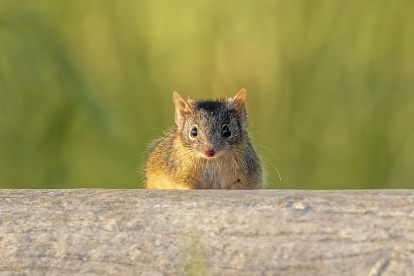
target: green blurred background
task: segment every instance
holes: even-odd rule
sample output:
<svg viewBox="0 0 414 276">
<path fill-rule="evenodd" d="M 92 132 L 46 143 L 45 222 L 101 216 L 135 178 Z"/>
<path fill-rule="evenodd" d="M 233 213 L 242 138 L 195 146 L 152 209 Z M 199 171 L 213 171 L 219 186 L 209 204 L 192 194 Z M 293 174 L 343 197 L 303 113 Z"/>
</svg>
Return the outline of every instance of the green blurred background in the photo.
<svg viewBox="0 0 414 276">
<path fill-rule="evenodd" d="M 331 189 L 366 188 L 414 188 L 414 4 L 413 0 L 319 1 L 288 0 L 270 1 L 151 1 L 133 0 L 33 1 L 0 0 L 0 188 L 76 188 L 80 187 L 131 188 L 142 187 L 142 176 L 139 172 L 147 145 L 174 123 L 173 90 L 190 97 L 208 97 L 233 96 L 243 87 L 247 89 L 250 132 L 267 169 L 269 188 Z M 275 168 L 281 173 L 281 182 Z"/>
</svg>

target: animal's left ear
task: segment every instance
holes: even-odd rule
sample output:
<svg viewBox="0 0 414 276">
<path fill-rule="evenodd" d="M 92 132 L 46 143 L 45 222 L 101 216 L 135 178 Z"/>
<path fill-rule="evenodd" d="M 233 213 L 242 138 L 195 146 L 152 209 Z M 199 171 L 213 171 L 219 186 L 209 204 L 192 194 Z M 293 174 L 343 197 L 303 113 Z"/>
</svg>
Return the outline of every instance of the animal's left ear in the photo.
<svg viewBox="0 0 414 276">
<path fill-rule="evenodd" d="M 247 112 L 245 106 L 245 101 L 247 97 L 247 93 L 245 89 L 243 87 L 238 93 L 231 101 L 231 109 L 235 111 L 237 113 L 239 121 L 241 124 L 243 129 L 245 129 L 247 120 Z"/>
<path fill-rule="evenodd" d="M 234 98 L 233 101 L 234 102 L 244 103 L 247 97 L 247 93 L 245 89 L 243 87 Z"/>
</svg>

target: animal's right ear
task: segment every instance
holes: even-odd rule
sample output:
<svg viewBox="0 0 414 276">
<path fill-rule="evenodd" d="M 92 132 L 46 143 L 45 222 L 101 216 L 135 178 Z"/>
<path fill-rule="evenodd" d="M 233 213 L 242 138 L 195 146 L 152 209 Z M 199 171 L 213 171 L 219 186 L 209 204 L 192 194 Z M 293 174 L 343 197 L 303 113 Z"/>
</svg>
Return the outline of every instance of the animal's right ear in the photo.
<svg viewBox="0 0 414 276">
<path fill-rule="evenodd" d="M 179 127 L 182 126 L 185 118 L 185 115 L 193 113 L 192 112 L 192 108 L 190 104 L 185 100 L 176 92 L 173 92 L 173 101 L 175 104 L 175 121 L 176 123 Z"/>
</svg>

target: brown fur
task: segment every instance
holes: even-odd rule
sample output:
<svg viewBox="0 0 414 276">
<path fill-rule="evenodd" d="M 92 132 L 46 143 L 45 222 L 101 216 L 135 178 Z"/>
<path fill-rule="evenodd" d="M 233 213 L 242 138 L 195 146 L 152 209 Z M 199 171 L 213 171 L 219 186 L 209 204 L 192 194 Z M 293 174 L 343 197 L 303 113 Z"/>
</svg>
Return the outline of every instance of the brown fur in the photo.
<svg viewBox="0 0 414 276">
<path fill-rule="evenodd" d="M 176 112 L 175 116 L 177 127 L 170 130 L 166 137 L 159 140 L 150 153 L 145 166 L 146 187 L 152 189 L 262 189 L 262 170 L 259 159 L 250 142 L 248 134 L 245 129 L 247 117 L 247 113 L 244 106 L 244 101 L 247 94 L 243 88 L 236 97 L 232 99 L 217 101 L 201 101 L 183 100 L 176 91 L 172 96 L 176 106 Z M 233 134 L 227 138 L 222 135 L 222 124 L 228 124 Z M 204 157 L 204 151 L 211 148 L 217 151 L 215 157 Z M 194 138 L 189 137 L 189 131 L 196 126 L 200 133 Z"/>
</svg>

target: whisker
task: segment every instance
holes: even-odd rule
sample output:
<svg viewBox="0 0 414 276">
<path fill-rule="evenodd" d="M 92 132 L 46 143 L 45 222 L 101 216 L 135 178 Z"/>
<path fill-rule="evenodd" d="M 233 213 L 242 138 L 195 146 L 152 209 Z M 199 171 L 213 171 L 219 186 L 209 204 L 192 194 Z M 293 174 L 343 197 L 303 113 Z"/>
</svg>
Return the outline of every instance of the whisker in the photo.
<svg viewBox="0 0 414 276">
<path fill-rule="evenodd" d="M 269 163 L 276 171 L 279 177 L 280 181 L 281 183 L 282 181 L 282 180 L 279 172 L 276 168 L 268 159 L 264 158 L 263 159 Z"/>
<path fill-rule="evenodd" d="M 229 125 L 235 120 L 238 118 L 235 118 L 233 119 L 229 122 Z"/>
<path fill-rule="evenodd" d="M 275 155 L 274 151 L 273 151 L 269 148 L 260 144 L 257 144 L 257 145 L 262 147 L 270 151 L 274 157 L 278 160 L 279 160 L 277 156 Z"/>
</svg>

